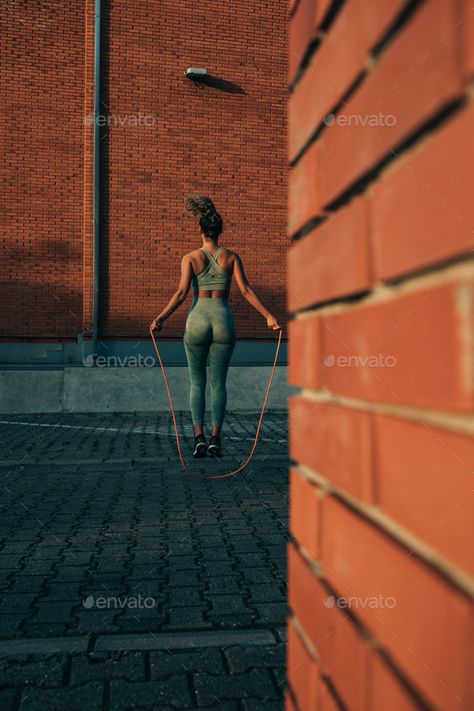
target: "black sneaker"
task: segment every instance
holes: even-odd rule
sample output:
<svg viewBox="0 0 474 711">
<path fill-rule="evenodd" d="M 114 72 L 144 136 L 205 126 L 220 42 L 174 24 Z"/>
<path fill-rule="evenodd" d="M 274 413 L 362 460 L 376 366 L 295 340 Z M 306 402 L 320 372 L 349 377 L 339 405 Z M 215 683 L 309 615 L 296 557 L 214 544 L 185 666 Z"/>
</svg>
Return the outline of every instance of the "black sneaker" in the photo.
<svg viewBox="0 0 474 711">
<path fill-rule="evenodd" d="M 193 456 L 195 458 L 202 458 L 207 456 L 207 446 L 205 438 L 203 435 L 195 436 Z"/>
<path fill-rule="evenodd" d="M 210 442 L 207 451 L 210 456 L 218 457 L 218 458 L 222 457 L 221 440 L 219 435 L 212 435 L 210 438 Z"/>
</svg>

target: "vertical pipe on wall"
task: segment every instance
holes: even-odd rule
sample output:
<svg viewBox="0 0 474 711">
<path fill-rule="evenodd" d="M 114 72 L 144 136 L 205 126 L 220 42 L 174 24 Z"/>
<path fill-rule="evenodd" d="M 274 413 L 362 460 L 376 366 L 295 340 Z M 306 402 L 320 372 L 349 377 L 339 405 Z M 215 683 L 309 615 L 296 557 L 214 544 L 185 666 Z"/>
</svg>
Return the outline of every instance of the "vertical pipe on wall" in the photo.
<svg viewBox="0 0 474 711">
<path fill-rule="evenodd" d="M 94 152 L 93 175 L 94 188 L 93 223 L 93 304 L 92 327 L 92 351 L 95 357 L 97 353 L 98 323 L 99 321 L 99 257 L 100 253 L 99 248 L 99 210 L 100 206 L 99 193 L 99 180 L 100 136 L 100 48 L 101 26 L 101 0 L 95 0 L 95 34 L 94 57 Z"/>
</svg>

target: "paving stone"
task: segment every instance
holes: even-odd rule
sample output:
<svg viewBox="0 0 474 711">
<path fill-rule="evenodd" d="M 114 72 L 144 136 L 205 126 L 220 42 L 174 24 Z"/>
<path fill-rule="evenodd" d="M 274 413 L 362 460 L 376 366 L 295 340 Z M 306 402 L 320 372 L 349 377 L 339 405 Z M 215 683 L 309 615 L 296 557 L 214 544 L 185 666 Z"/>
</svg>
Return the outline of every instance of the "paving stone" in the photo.
<svg viewBox="0 0 474 711">
<path fill-rule="evenodd" d="M 270 701 L 263 701 L 256 699 L 251 699 L 247 700 L 242 700 L 242 708 L 246 711 L 283 711 L 284 707 L 284 701 L 281 699 L 277 699 Z"/>
<path fill-rule="evenodd" d="M 63 635 L 68 633 L 68 626 L 66 622 L 52 622 L 36 623 L 34 619 L 28 618 L 24 625 L 25 630 L 24 635 L 32 638 L 55 637 Z M 79 630 L 76 630 L 73 634 L 77 634 Z"/>
<path fill-rule="evenodd" d="M 171 571 L 178 570 L 195 570 L 199 567 L 197 564 L 195 555 L 184 555 L 182 556 L 169 556 L 167 560 Z"/>
<path fill-rule="evenodd" d="M 265 568 L 245 569 L 241 571 L 244 578 L 249 584 L 256 583 L 266 584 L 273 585 L 276 581 L 276 577 L 270 567 Z"/>
<path fill-rule="evenodd" d="M 277 668 L 272 668 L 271 673 L 274 677 L 277 688 L 283 691 L 286 685 L 286 670 L 283 665 Z"/>
<path fill-rule="evenodd" d="M 2 614 L 19 613 L 23 613 L 31 611 L 34 601 L 38 599 L 38 595 L 34 593 L 11 593 L 3 595 L 0 599 L 0 609 Z"/>
<path fill-rule="evenodd" d="M 174 675 L 165 680 L 158 680 L 146 682 L 131 682 L 119 680 L 115 680 L 110 683 L 111 708 L 115 711 L 125 711 L 139 709 L 160 711 L 165 704 L 179 709 L 192 707 L 192 699 L 187 680 L 184 675 Z"/>
<path fill-rule="evenodd" d="M 279 586 L 275 584 L 257 584 L 253 585 L 248 585 L 252 603 L 257 602 L 271 603 L 276 602 L 284 602 L 286 598 L 285 594 L 281 590 Z"/>
<path fill-rule="evenodd" d="M 40 600 L 37 605 L 37 609 L 34 614 L 34 621 L 38 623 L 43 623 L 56 622 L 60 620 L 66 621 L 71 615 L 75 604 L 68 601 L 45 602 Z M 75 603 L 78 604 L 79 600 Z"/>
<path fill-rule="evenodd" d="M 204 564 L 205 571 L 207 576 L 211 577 L 216 576 L 220 576 L 231 577 L 235 576 L 235 571 L 232 563 L 228 562 L 208 562 Z"/>
<path fill-rule="evenodd" d="M 226 699 L 234 699 L 255 698 L 263 700 L 277 699 L 277 694 L 267 670 L 257 670 L 253 669 L 250 673 L 243 675 L 222 676 L 212 675 L 205 673 L 197 673 L 193 675 L 194 684 L 199 704 L 214 704 Z"/>
<path fill-rule="evenodd" d="M 138 651 L 131 653 L 116 653 L 108 658 L 104 658 L 81 656 L 73 656 L 71 664 L 71 684 L 81 684 L 89 681 L 111 679 L 121 679 L 131 681 L 145 681 L 145 664 L 144 655 Z"/>
<path fill-rule="evenodd" d="M 87 571 L 83 567 L 79 566 L 70 566 L 68 567 L 61 567 L 61 568 L 55 577 L 55 582 L 71 582 L 82 581 L 87 578 Z"/>
<path fill-rule="evenodd" d="M 17 707 L 16 700 L 17 696 L 19 696 L 20 692 L 18 689 L 12 688 L 7 688 L 3 689 L 0 689 L 0 708 L 3 711 L 13 711 Z"/>
<path fill-rule="evenodd" d="M 24 690 L 21 697 L 20 707 L 20 711 L 85 711 L 99 711 L 102 709 L 103 693 L 103 684 L 94 681 L 93 683 L 85 684 L 80 687 L 71 687 L 63 689 L 44 689 L 36 687 L 29 687 Z"/>
<path fill-rule="evenodd" d="M 211 596 L 215 594 L 230 593 L 228 594 L 240 592 L 240 586 L 238 582 L 235 578 L 218 577 L 216 578 L 212 578 L 208 580 L 208 586 L 209 592 Z"/>
<path fill-rule="evenodd" d="M 200 588 L 174 588 L 170 593 L 169 604 L 173 606 L 190 606 L 194 605 L 197 606 L 202 605 L 202 602 Z"/>
<path fill-rule="evenodd" d="M 285 645 L 282 643 L 266 647 L 244 646 L 233 647 L 226 649 L 224 653 L 231 672 L 239 673 L 244 672 L 253 668 L 266 667 L 276 667 L 285 665 Z"/>
<path fill-rule="evenodd" d="M 267 564 L 262 550 L 258 553 L 239 553 L 236 557 L 241 568 L 247 568 L 251 567 L 252 569 L 259 568 L 266 568 Z"/>
<path fill-rule="evenodd" d="M 3 613 L 0 617 L 0 637 L 8 637 L 13 635 L 17 632 L 21 625 L 24 621 L 24 615 L 18 614 L 15 615 L 11 614 L 7 615 Z"/>
<path fill-rule="evenodd" d="M 80 593 L 80 583 L 52 583 L 47 586 L 47 592 L 45 596 L 40 599 L 43 601 L 71 601 L 75 602 L 80 601 L 84 598 Z"/>
<path fill-rule="evenodd" d="M 209 613 L 209 617 L 213 624 L 221 628 L 235 628 L 235 629 L 248 627 L 252 627 L 255 621 L 256 615 L 248 610 L 247 612 L 235 613 L 231 615 L 217 614 L 213 614 Z"/>
<path fill-rule="evenodd" d="M 285 622 L 288 612 L 287 607 L 285 603 L 269 603 L 265 604 L 257 603 L 254 606 L 258 613 L 258 619 L 260 623 L 265 624 L 281 625 Z"/>
<path fill-rule="evenodd" d="M 225 702 L 220 702 L 217 707 L 216 705 L 203 707 L 202 705 L 198 707 L 199 711 L 238 711 L 240 708 L 238 702 L 232 701 Z"/>
<path fill-rule="evenodd" d="M 202 607 L 178 607 L 168 609 L 169 621 L 167 627 L 173 629 L 188 629 L 203 628 L 209 626 L 209 625 L 204 618 Z"/>
<path fill-rule="evenodd" d="M 227 595 L 224 594 L 208 596 L 212 606 L 211 614 L 216 615 L 227 615 L 245 613 L 249 611 L 247 606 L 240 595 Z"/>
<path fill-rule="evenodd" d="M 221 652 L 217 649 L 198 649 L 191 652 L 154 652 L 150 653 L 150 662 L 151 678 L 155 679 L 177 673 L 182 674 L 192 671 L 199 672 L 208 672 L 214 674 L 224 674 L 225 670 Z"/>
<path fill-rule="evenodd" d="M 197 573 L 192 571 L 171 571 L 169 575 L 169 584 L 171 588 L 176 587 L 201 587 L 201 582 Z"/>
<path fill-rule="evenodd" d="M 34 659 L 31 658 L 26 661 L 22 659 L 8 658 L 0 659 L 0 685 L 11 686 L 24 684 L 36 686 L 55 687 L 61 686 L 62 682 L 65 664 L 64 660 L 60 657 L 38 658 Z"/>
</svg>

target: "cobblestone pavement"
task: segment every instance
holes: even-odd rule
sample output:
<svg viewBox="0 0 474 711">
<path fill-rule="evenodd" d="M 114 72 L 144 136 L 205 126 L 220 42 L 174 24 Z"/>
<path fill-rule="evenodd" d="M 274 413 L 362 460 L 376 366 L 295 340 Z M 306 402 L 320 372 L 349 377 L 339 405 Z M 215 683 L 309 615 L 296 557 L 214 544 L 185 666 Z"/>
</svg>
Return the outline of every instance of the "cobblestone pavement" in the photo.
<svg viewBox="0 0 474 711">
<path fill-rule="evenodd" d="M 281 708 L 284 679 L 285 569 L 287 530 L 287 454 L 286 413 L 274 411 L 267 413 L 256 455 L 246 471 L 229 479 L 199 480 L 184 476 L 180 469 L 169 414 L 0 416 L 1 460 L 0 537 L 0 709 L 54 711 L 210 709 L 252 711 Z M 250 449 L 258 418 L 254 412 L 227 417 L 223 460 L 189 461 L 195 475 L 224 473 L 244 461 Z M 178 415 L 185 453 L 191 448 L 192 432 L 187 413 Z"/>
</svg>

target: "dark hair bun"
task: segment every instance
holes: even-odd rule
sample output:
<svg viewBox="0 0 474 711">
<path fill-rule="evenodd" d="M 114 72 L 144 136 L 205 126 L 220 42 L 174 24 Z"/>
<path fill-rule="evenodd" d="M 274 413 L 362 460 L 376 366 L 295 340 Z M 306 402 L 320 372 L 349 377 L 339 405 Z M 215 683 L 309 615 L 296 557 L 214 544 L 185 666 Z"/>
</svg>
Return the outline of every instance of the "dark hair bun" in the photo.
<svg viewBox="0 0 474 711">
<path fill-rule="evenodd" d="M 208 238 L 217 240 L 222 231 L 222 218 L 216 210 L 214 203 L 208 196 L 200 195 L 191 196 L 186 199 L 186 208 L 195 216 L 200 215 L 199 225 L 202 231 Z"/>
<path fill-rule="evenodd" d="M 209 197 L 202 195 L 195 195 L 187 198 L 186 203 L 186 208 L 194 215 L 199 215 L 203 217 L 209 217 L 214 214 L 216 214 L 216 209 L 213 202 Z"/>
</svg>

